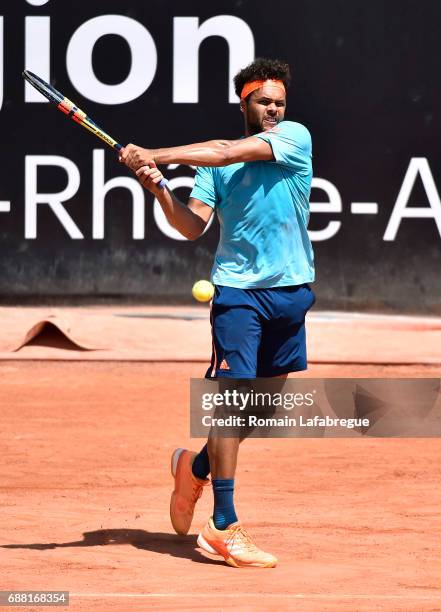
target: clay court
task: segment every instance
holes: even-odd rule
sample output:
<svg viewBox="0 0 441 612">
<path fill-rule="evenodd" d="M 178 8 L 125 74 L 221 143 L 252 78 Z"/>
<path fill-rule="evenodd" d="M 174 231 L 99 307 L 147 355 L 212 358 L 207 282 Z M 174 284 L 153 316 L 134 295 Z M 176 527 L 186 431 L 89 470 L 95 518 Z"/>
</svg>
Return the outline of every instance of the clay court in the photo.
<svg viewBox="0 0 441 612">
<path fill-rule="evenodd" d="M 169 470 L 169 456 L 176 446 L 200 448 L 202 440 L 189 440 L 189 378 L 204 375 L 204 333 L 209 333 L 206 309 L 111 308 L 52 311 L 41 309 L 3 309 L 1 365 L 2 441 L 0 552 L 3 590 L 69 590 L 72 610 L 202 609 L 279 610 L 441 610 L 440 439 L 252 439 L 243 443 L 239 459 L 237 504 L 239 513 L 260 545 L 280 558 L 277 569 L 236 570 L 198 550 L 195 537 L 211 512 L 211 494 L 207 490 L 198 505 L 191 533 L 183 538 L 174 534 L 167 513 L 172 482 Z M 310 320 L 311 367 L 302 377 L 440 377 L 441 365 L 435 357 L 440 335 L 439 321 L 410 318 L 370 317 L 347 319 L 346 328 L 356 360 L 336 361 L 319 350 L 320 339 L 331 340 L 337 331 L 331 315 Z M 108 349 L 83 351 L 65 341 L 61 333 L 48 329 L 18 351 L 10 352 L 37 320 L 44 319 L 43 311 L 84 341 L 89 328 L 89 345 L 97 344 L 96 322 L 101 319 Z M 393 344 L 396 363 L 377 363 L 379 354 L 387 355 Z M 334 350 L 345 356 L 344 332 Z M 382 353 L 379 336 L 390 339 Z"/>
</svg>

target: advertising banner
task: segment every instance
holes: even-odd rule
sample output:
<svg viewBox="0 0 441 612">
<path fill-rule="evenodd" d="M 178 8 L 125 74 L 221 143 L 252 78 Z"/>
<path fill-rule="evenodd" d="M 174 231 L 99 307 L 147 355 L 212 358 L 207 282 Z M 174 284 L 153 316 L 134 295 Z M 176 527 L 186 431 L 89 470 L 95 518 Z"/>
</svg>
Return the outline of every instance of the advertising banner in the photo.
<svg viewBox="0 0 441 612">
<path fill-rule="evenodd" d="M 332 0 L 285 1 L 219 0 L 215 3 L 166 1 L 111 0 L 76 3 L 74 11 L 56 0 L 20 0 L 3 3 L 0 13 L 0 118 L 2 133 L 0 195 L 1 270 L 0 300 L 53 296 L 116 297 L 182 301 L 191 300 L 191 287 L 196 280 L 209 277 L 219 233 L 216 219 L 198 241 L 188 241 L 168 224 L 157 201 L 138 182 L 110 148 L 58 112 L 22 79 L 22 70 L 31 70 L 63 92 L 121 144 L 132 142 L 147 147 L 173 146 L 217 138 L 233 139 L 243 135 L 243 120 L 231 80 L 237 72 L 256 57 L 281 58 L 290 64 L 293 75 L 285 118 L 306 124 L 312 135 L 314 172 L 309 230 L 315 253 L 317 307 L 440 314 L 441 215 L 440 90 L 438 84 L 440 3 L 429 0 L 354 1 Z M 162 168 L 171 188 L 182 201 L 189 197 L 195 168 L 174 165 Z"/>
</svg>

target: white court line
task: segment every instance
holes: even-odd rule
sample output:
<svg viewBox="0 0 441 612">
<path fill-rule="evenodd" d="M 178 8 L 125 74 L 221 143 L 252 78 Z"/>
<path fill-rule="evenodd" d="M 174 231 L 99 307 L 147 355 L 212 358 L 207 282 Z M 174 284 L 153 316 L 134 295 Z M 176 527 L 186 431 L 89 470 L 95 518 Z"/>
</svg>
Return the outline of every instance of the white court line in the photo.
<svg viewBox="0 0 441 612">
<path fill-rule="evenodd" d="M 356 312 L 334 311 L 313 311 L 308 313 L 308 320 L 312 320 L 322 322 L 324 321 L 329 322 L 335 321 L 342 322 L 360 321 L 364 320 L 369 321 L 400 322 L 412 324 L 420 322 L 430 324 L 441 325 L 441 317 L 423 317 L 416 315 L 405 315 L 385 314 Z"/>
<path fill-rule="evenodd" d="M 357 593 L 343 594 L 332 594 L 280 593 L 260 593 L 256 592 L 238 593 L 203 593 L 199 592 L 191 593 L 117 593 L 74 593 L 70 592 L 69 597 L 100 598 L 178 598 L 202 597 L 211 598 L 218 596 L 223 598 L 264 597 L 290 599 L 312 599 L 323 600 L 360 599 L 421 601 L 430 601 L 441 600 L 441 595 L 434 596 L 402 594 L 361 594 Z"/>
</svg>

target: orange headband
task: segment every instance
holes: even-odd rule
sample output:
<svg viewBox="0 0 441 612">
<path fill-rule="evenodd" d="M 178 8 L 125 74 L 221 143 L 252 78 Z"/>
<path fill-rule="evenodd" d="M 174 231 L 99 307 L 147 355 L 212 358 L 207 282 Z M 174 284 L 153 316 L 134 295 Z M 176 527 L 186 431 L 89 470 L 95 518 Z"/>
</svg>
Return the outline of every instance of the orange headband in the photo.
<svg viewBox="0 0 441 612">
<path fill-rule="evenodd" d="M 245 99 L 249 94 L 256 90 L 260 88 L 269 80 L 274 86 L 280 87 L 285 93 L 285 86 L 281 80 L 273 79 L 266 79 L 264 80 L 258 80 L 247 82 L 244 86 L 241 93 L 241 100 Z"/>
</svg>

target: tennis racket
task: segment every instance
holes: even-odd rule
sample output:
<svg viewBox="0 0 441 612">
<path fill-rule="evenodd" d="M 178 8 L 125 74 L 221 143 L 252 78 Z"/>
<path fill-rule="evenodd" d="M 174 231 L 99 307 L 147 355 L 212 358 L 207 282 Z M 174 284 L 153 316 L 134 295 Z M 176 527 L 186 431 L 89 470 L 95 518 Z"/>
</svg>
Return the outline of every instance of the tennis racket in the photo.
<svg viewBox="0 0 441 612">
<path fill-rule="evenodd" d="M 25 80 L 29 83 L 40 93 L 56 106 L 61 111 L 74 121 L 95 135 L 116 151 L 119 151 L 124 147 L 103 130 L 86 114 L 60 92 L 51 85 L 30 71 L 24 70 L 22 74 Z M 162 179 L 158 186 L 163 187 L 167 184 L 166 179 Z"/>
</svg>

